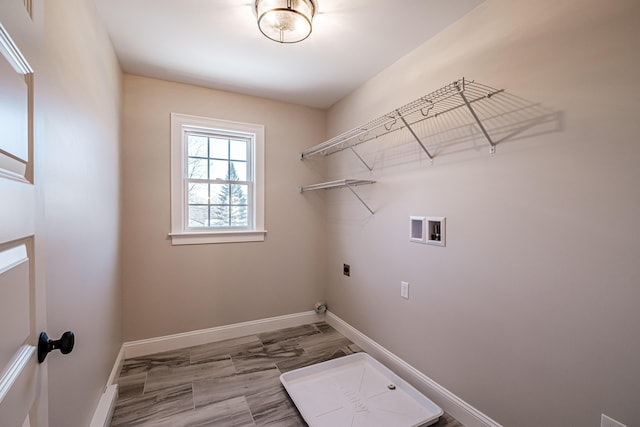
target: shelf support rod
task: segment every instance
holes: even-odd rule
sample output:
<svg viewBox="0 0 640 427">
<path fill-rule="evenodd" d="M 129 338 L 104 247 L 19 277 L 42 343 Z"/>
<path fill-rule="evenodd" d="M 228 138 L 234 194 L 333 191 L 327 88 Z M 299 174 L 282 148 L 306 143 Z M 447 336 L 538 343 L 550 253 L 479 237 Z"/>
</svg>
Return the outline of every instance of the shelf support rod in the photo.
<svg viewBox="0 0 640 427">
<path fill-rule="evenodd" d="M 373 216 L 374 212 L 365 202 L 355 191 L 348 183 L 345 183 L 345 185 L 354 195 L 366 208 Z"/>
<path fill-rule="evenodd" d="M 408 123 L 402 115 L 399 110 L 395 110 L 401 120 L 418 143 L 423 150 L 427 155 L 432 162 L 433 160 L 433 156 L 432 156 L 416 134 Z"/>
<path fill-rule="evenodd" d="M 458 82 L 455 82 L 456 90 L 457 88 L 459 94 L 469 110 L 471 114 L 477 123 L 482 132 L 490 144 L 490 154 L 495 154 L 495 148 L 496 144 L 492 140 L 486 129 L 468 100 L 464 94 L 464 90 L 459 86 Z"/>
<path fill-rule="evenodd" d="M 373 168 L 369 166 L 366 162 L 358 153 L 353 147 L 354 146 L 349 146 L 349 147 L 351 150 L 356 156 L 367 168 L 370 172 L 373 171 Z"/>
</svg>

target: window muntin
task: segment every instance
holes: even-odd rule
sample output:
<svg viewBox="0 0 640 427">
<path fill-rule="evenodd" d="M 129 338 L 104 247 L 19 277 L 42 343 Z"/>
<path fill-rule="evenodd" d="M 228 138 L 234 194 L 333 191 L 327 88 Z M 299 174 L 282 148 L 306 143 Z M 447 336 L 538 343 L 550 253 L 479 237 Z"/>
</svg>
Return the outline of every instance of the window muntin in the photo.
<svg viewBox="0 0 640 427">
<path fill-rule="evenodd" d="M 253 220 L 251 213 L 253 210 L 253 169 L 252 165 L 253 139 L 250 135 L 228 134 L 216 132 L 206 133 L 186 130 L 185 135 L 187 156 L 185 184 L 186 206 L 186 229 L 251 229 Z"/>
</svg>

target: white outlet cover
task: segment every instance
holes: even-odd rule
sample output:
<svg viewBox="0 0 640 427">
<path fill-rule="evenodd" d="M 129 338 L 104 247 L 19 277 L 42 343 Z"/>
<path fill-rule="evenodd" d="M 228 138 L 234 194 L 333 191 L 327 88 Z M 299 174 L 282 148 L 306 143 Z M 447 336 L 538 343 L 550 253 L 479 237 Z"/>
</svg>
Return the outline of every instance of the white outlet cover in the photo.
<svg viewBox="0 0 640 427">
<path fill-rule="evenodd" d="M 601 427 L 625 427 L 627 426 L 623 424 L 607 416 L 608 415 L 601 414 Z"/>
<path fill-rule="evenodd" d="M 401 297 L 405 299 L 409 299 L 409 283 L 407 282 L 401 281 Z"/>
</svg>

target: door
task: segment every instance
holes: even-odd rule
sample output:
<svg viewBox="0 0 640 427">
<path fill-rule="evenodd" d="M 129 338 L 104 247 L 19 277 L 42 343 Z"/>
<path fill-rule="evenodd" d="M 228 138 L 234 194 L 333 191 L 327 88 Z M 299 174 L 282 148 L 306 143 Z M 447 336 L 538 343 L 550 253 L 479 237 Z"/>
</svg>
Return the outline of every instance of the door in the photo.
<svg viewBox="0 0 640 427">
<path fill-rule="evenodd" d="M 0 5 L 0 426 L 46 426 L 46 376 L 44 365 L 38 365 L 36 348 L 39 331 L 44 330 L 44 285 L 38 279 L 38 237 L 36 233 L 42 198 L 37 176 L 34 152 L 38 143 L 39 133 L 37 129 L 38 117 L 35 86 L 38 76 L 38 65 L 43 62 L 41 45 L 43 27 L 42 10 L 32 9 L 42 3 L 32 0 L 1 0 Z"/>
</svg>

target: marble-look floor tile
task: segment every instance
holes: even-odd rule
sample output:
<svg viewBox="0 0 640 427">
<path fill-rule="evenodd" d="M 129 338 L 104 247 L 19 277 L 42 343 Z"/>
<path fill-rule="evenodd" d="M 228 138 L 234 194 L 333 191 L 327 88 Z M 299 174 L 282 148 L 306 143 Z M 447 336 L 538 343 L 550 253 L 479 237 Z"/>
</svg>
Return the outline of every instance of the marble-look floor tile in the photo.
<svg viewBox="0 0 640 427">
<path fill-rule="evenodd" d="M 302 355 L 304 351 L 297 342 L 295 339 L 290 341 L 286 341 L 263 346 L 263 350 L 266 357 L 271 358 L 275 358 L 279 359 L 289 357 L 298 357 Z"/>
<path fill-rule="evenodd" d="M 193 409 L 193 395 L 191 383 L 163 390 L 155 393 L 149 393 L 139 397 L 119 400 L 117 402 L 112 419 L 111 426 L 137 426 L 156 421 L 158 422 L 170 417 Z"/>
<path fill-rule="evenodd" d="M 125 399 L 142 396 L 144 390 L 144 386 L 147 378 L 147 373 L 141 373 L 123 377 L 119 377 L 116 381 L 118 385 L 118 399 Z"/>
<path fill-rule="evenodd" d="M 290 346 L 286 349 L 278 344 L 273 344 L 268 346 L 264 346 L 261 352 L 258 353 L 254 352 L 241 354 L 231 357 L 237 372 L 240 373 L 252 372 L 256 371 L 276 368 L 276 363 L 283 360 L 289 360 L 297 358 L 303 355 L 304 351 L 298 346 Z"/>
<path fill-rule="evenodd" d="M 319 354 L 332 353 L 339 349 L 345 348 L 352 344 L 352 342 L 334 329 L 332 328 L 321 334 L 310 336 L 299 340 L 299 345 L 307 354 L 311 356 Z"/>
<path fill-rule="evenodd" d="M 189 352 L 186 348 L 179 350 L 154 354 L 147 356 L 138 357 L 124 360 L 120 375 L 121 376 L 125 376 L 147 372 L 155 366 L 166 367 L 176 367 L 189 365 Z"/>
<path fill-rule="evenodd" d="M 293 420 L 297 421 L 299 426 L 303 420 L 283 387 L 278 380 L 278 384 L 258 392 L 246 394 L 246 397 L 257 426 L 269 425 L 279 422 L 289 422 Z"/>
<path fill-rule="evenodd" d="M 238 374 L 233 376 L 216 378 L 200 381 L 193 382 L 195 408 L 241 396 L 247 396 L 251 394 L 259 393 L 268 389 L 281 386 L 279 379 L 280 373 L 279 369 L 270 369 L 268 370 Z"/>
<path fill-rule="evenodd" d="M 191 384 L 192 382 L 211 378 L 232 376 L 236 373 L 235 368 L 230 358 L 225 359 L 212 362 L 185 366 L 173 367 L 154 366 L 147 374 L 147 379 L 144 388 L 144 393 L 147 393 L 185 383 Z"/>
<path fill-rule="evenodd" d="M 193 364 L 218 360 L 230 356 L 235 356 L 239 354 L 250 354 L 263 351 L 263 347 L 262 343 L 256 335 L 252 335 L 244 337 L 230 339 L 213 343 L 196 346 L 189 349 L 191 363 Z"/>
<path fill-rule="evenodd" d="M 288 340 L 276 342 L 264 345 L 264 349 L 272 353 L 277 352 L 300 351 L 302 350 L 298 343 L 300 339 L 306 337 L 306 336 L 300 338 L 296 338 Z"/>
<path fill-rule="evenodd" d="M 256 427 L 249 407 L 244 397 L 238 397 L 199 408 L 168 418 L 162 422 L 154 423 L 154 427 L 225 427 Z"/>
<path fill-rule="evenodd" d="M 320 322 L 318 322 L 313 324 L 320 332 L 325 333 L 330 331 L 334 331 L 335 329 L 326 322 L 324 321 Z"/>
<path fill-rule="evenodd" d="M 258 334 L 258 337 L 264 345 L 268 345 L 283 341 L 292 340 L 322 333 L 312 324 L 310 325 L 306 325 L 282 329 L 280 330 Z"/>
</svg>

